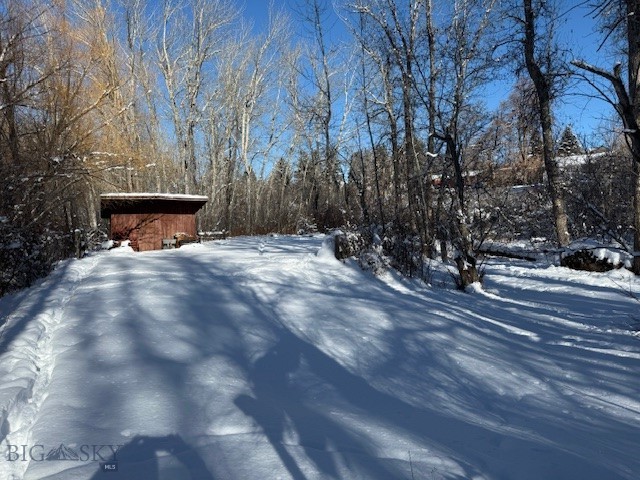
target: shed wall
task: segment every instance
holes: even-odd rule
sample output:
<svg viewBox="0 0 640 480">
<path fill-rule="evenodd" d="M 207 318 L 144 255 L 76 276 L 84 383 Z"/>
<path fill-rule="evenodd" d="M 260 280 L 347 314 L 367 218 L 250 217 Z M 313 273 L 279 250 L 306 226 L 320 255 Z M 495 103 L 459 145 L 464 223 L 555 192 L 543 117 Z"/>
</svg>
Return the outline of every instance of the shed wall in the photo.
<svg viewBox="0 0 640 480">
<path fill-rule="evenodd" d="M 123 240 L 130 239 L 133 250 L 144 251 L 162 249 L 162 238 L 172 238 L 177 232 L 183 232 L 195 237 L 197 233 L 195 215 L 191 214 L 167 213 L 127 213 L 117 214 L 113 213 L 111 217 L 111 238 L 115 240 Z"/>
</svg>

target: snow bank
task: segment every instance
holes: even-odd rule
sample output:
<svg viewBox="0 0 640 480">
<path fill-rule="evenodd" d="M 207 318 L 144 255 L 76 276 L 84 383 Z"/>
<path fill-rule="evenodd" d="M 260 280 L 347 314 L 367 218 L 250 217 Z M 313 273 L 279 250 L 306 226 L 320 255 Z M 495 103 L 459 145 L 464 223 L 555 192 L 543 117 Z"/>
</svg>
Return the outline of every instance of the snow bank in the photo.
<svg viewBox="0 0 640 480">
<path fill-rule="evenodd" d="M 482 293 L 483 291 L 482 284 L 479 282 L 475 282 L 470 284 L 465 287 L 465 292 L 470 293 Z"/>
<path fill-rule="evenodd" d="M 68 260 L 60 263 L 55 271 L 40 285 L 31 289 L 5 319 L 0 331 L 0 412 L 0 432 L 2 441 L 10 434 L 13 441 L 26 443 L 32 440 L 28 429 L 35 413 L 46 396 L 48 384 L 53 367 L 52 360 L 52 337 L 62 324 L 64 307 L 70 300 L 80 280 L 88 275 L 95 265 L 96 259 L 87 259 L 82 261 Z M 8 466 L 8 470 L 14 472 L 15 479 L 21 477 L 21 468 L 27 466 L 22 462 L 14 462 L 7 465 L 0 465 L 0 473 Z"/>
<path fill-rule="evenodd" d="M 130 240 L 126 240 L 121 242 L 119 246 L 114 248 L 111 248 L 110 253 L 113 254 L 128 254 L 134 252 L 133 248 L 130 245 Z"/>
<path fill-rule="evenodd" d="M 586 250 L 592 252 L 595 257 L 599 260 L 604 260 L 613 265 L 623 265 L 627 268 L 630 268 L 632 263 L 633 258 L 631 254 L 622 248 L 619 244 L 613 243 L 609 245 L 604 245 L 592 239 L 580 239 L 572 242 L 565 250 L 561 257 L 565 257 L 581 250 Z"/>
<path fill-rule="evenodd" d="M 323 261 L 330 263 L 340 262 L 336 259 L 335 252 L 335 236 L 343 233 L 338 230 L 329 235 L 323 237 L 321 247 L 316 251 L 316 256 Z"/>
</svg>

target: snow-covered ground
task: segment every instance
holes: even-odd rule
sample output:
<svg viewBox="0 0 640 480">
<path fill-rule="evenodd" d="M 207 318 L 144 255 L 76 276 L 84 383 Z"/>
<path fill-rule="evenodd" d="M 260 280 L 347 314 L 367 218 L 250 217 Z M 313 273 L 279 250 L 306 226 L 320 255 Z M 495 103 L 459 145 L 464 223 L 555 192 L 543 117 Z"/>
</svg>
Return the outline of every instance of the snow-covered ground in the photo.
<svg viewBox="0 0 640 480">
<path fill-rule="evenodd" d="M 485 290 L 467 294 L 437 285 L 428 287 L 388 273 L 379 278 L 336 260 L 322 245 L 322 237 L 261 237 L 233 239 L 145 254 L 116 250 L 65 262 L 41 285 L 0 301 L 0 314 L 5 320 L 0 339 L 0 436 L 4 452 L 0 461 L 0 479 L 202 479 L 206 480 L 325 479 L 522 479 L 603 480 L 640 478 L 640 340 L 631 327 L 640 323 L 640 282 L 625 271 L 593 274 L 523 262 L 494 260 L 487 267 Z M 101 473 L 101 462 L 115 459 L 118 472 Z"/>
</svg>

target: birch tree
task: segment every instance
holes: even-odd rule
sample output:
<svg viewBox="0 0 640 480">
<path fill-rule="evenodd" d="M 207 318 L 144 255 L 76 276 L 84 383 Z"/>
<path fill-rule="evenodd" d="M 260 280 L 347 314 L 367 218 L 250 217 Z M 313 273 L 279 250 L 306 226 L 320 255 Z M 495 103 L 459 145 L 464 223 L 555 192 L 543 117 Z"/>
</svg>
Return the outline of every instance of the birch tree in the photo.
<svg viewBox="0 0 640 480">
<path fill-rule="evenodd" d="M 204 107 L 202 102 L 204 97 L 203 91 L 211 63 L 224 43 L 225 28 L 229 26 L 234 18 L 233 7 L 225 0 L 164 0 L 157 44 L 157 59 L 163 78 L 175 137 L 178 156 L 183 172 L 182 187 L 185 193 L 193 193 L 196 189 L 198 173 L 196 134 Z"/>
</svg>

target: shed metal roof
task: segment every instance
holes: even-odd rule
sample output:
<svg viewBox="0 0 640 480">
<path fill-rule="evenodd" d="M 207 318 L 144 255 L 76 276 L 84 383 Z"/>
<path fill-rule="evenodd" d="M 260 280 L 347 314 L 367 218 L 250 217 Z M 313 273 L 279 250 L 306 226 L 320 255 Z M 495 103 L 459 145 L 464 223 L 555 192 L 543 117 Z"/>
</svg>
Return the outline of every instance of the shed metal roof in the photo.
<svg viewBox="0 0 640 480">
<path fill-rule="evenodd" d="M 184 201 L 208 201 L 208 197 L 203 195 L 176 194 L 172 193 L 146 193 L 111 193 L 101 194 L 101 199 L 108 200 L 161 200 Z"/>
</svg>

